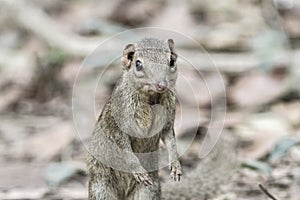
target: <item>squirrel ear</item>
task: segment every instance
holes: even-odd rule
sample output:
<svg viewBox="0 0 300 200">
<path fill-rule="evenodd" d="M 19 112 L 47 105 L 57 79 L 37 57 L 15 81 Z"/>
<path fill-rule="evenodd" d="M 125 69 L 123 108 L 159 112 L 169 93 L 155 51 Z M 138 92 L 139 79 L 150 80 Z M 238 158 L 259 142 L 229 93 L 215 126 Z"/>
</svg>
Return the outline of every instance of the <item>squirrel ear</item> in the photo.
<svg viewBox="0 0 300 200">
<path fill-rule="evenodd" d="M 175 51 L 175 47 L 173 39 L 168 39 L 167 42 L 172 55 L 175 61 L 177 60 L 177 55 Z"/>
<path fill-rule="evenodd" d="M 132 59 L 133 61 L 133 57 L 135 50 L 135 49 L 133 44 L 127 44 L 124 49 L 123 51 L 123 55 L 121 59 L 122 64 L 124 69 L 129 69 L 131 65 Z"/>
</svg>

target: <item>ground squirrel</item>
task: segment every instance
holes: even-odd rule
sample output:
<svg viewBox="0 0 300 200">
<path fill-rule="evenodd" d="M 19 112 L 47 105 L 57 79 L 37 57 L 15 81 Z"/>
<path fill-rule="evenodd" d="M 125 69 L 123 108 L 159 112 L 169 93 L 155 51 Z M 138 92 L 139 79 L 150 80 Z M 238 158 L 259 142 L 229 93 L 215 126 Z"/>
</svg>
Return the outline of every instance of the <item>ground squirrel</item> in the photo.
<svg viewBox="0 0 300 200">
<path fill-rule="evenodd" d="M 123 68 L 123 73 L 110 98 L 104 107 L 99 117 L 94 130 L 90 145 L 88 158 L 89 184 L 89 200 L 100 200 L 107 199 L 112 200 L 133 199 L 137 200 L 170 199 L 185 199 L 184 195 L 179 188 L 180 194 L 176 195 L 177 186 L 164 187 L 162 196 L 158 175 L 159 162 L 158 158 L 161 154 L 159 143 L 161 140 L 165 144 L 169 157 L 169 166 L 171 177 L 174 181 L 179 181 L 182 174 L 182 170 L 179 162 L 178 157 L 173 126 L 174 124 L 176 100 L 175 91 L 175 84 L 177 76 L 177 56 L 172 39 L 165 41 L 153 38 L 144 38 L 136 44 L 128 44 L 123 51 L 121 60 Z M 204 182 L 199 181 L 197 177 L 197 185 L 188 187 L 194 187 L 195 195 L 199 195 L 199 187 L 207 188 Z M 194 178 L 188 175 L 184 183 Z M 187 186 L 183 186 L 184 190 L 188 190 Z M 203 195 L 207 192 L 201 190 Z M 201 199 L 200 196 L 194 198 L 195 199 Z"/>
</svg>

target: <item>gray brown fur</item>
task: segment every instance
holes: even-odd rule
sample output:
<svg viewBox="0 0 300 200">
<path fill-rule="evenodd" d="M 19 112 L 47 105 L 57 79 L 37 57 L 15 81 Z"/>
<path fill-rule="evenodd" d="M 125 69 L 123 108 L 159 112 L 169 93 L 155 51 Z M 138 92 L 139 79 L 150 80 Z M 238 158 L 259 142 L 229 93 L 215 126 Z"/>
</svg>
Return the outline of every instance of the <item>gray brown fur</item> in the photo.
<svg viewBox="0 0 300 200">
<path fill-rule="evenodd" d="M 130 44 L 125 47 L 122 58 L 123 72 L 121 79 L 115 88 L 110 98 L 104 107 L 96 125 L 91 142 L 90 149 L 90 153 L 88 157 L 88 168 L 90 176 L 89 187 L 89 200 L 116 199 L 161 199 L 160 186 L 158 176 L 158 159 L 157 154 L 142 159 L 138 157 L 138 153 L 156 152 L 159 148 L 159 141 L 161 140 L 166 143 L 169 154 L 171 174 L 174 180 L 179 180 L 182 173 L 177 153 L 174 133 L 173 129 L 175 114 L 175 106 L 176 102 L 175 91 L 175 83 L 177 75 L 176 63 L 170 68 L 170 56 L 176 61 L 177 56 L 174 50 L 174 44 L 172 39 L 167 42 L 152 38 L 145 38 L 134 45 Z M 157 84 L 162 82 L 167 83 L 167 88 L 163 91 L 157 90 Z M 137 70 L 136 65 L 137 60 L 141 61 L 143 66 L 143 70 Z"/>
<path fill-rule="evenodd" d="M 96 124 L 91 141 L 88 158 L 89 184 L 89 200 L 120 200 L 124 199 L 141 200 L 170 199 L 208 199 L 215 193 L 222 181 L 223 173 L 232 168 L 232 164 L 224 165 L 228 158 L 221 156 L 208 160 L 205 166 L 199 167 L 193 172 L 187 175 L 182 182 L 166 183 L 162 188 L 162 196 L 158 175 L 158 155 L 154 153 L 150 156 L 140 156 L 140 153 L 156 152 L 159 148 L 159 141 L 162 140 L 166 145 L 168 152 L 172 180 L 179 181 L 182 172 L 177 153 L 173 127 L 174 123 L 176 98 L 175 93 L 175 84 L 177 76 L 176 55 L 173 40 L 163 41 L 152 38 L 145 38 L 135 45 L 130 44 L 125 47 L 122 58 L 123 73 L 110 98 L 104 107 Z M 162 92 L 156 87 L 162 81 L 167 82 L 167 89 Z M 136 70 L 136 60 L 142 61 L 143 71 Z M 171 56 L 175 62 L 174 66 L 170 68 Z"/>
</svg>

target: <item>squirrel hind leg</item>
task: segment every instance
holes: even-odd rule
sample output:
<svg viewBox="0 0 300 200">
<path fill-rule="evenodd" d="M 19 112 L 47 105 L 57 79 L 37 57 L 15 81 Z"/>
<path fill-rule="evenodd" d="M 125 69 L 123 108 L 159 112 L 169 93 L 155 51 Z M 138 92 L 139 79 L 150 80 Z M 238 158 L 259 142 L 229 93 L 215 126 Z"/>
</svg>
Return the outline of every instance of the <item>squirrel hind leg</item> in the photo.
<svg viewBox="0 0 300 200">
<path fill-rule="evenodd" d="M 113 200 L 118 200 L 120 199 L 118 193 L 117 188 L 111 184 L 107 181 L 101 180 L 95 180 L 95 179 L 89 181 L 89 189 L 88 200 L 108 200 L 106 199 Z"/>
<path fill-rule="evenodd" d="M 161 192 L 159 184 L 156 180 L 152 185 L 146 186 L 140 183 L 138 184 L 137 185 L 130 195 L 128 199 L 131 200 L 161 200 Z"/>
</svg>

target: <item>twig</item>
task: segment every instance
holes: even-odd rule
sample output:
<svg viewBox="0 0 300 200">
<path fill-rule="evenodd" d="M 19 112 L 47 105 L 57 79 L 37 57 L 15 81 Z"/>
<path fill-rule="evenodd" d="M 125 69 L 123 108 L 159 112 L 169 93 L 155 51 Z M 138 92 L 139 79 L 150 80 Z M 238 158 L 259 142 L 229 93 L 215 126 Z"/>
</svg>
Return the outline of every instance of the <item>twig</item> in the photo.
<svg viewBox="0 0 300 200">
<path fill-rule="evenodd" d="M 262 191 L 263 192 L 270 198 L 274 200 L 279 200 L 275 197 L 270 193 L 268 191 L 262 184 L 259 184 L 259 186 Z"/>
<path fill-rule="evenodd" d="M 89 52 L 95 48 L 99 42 L 103 41 L 106 38 L 101 38 L 89 39 L 59 30 L 53 20 L 45 13 L 39 8 L 33 4 L 27 1 L 21 0 L 16 1 L 6 0 L 0 0 L 0 6 L 2 6 L 9 11 L 8 13 L 10 14 L 12 19 L 21 26 L 25 28 L 46 41 L 49 45 L 63 50 L 67 53 L 74 55 L 82 56 L 86 56 Z"/>
</svg>

